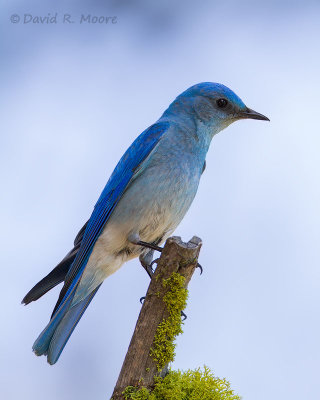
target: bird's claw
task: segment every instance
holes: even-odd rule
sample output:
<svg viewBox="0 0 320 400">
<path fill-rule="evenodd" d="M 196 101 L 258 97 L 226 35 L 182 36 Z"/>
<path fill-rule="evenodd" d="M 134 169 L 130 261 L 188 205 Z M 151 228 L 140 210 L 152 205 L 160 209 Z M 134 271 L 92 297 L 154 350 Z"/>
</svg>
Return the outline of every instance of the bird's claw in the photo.
<svg viewBox="0 0 320 400">
<path fill-rule="evenodd" d="M 197 262 L 196 268 L 199 268 L 200 270 L 200 275 L 202 275 L 203 271 L 203 267 L 198 263 Z"/>
<path fill-rule="evenodd" d="M 185 321 L 187 319 L 187 315 L 182 311 L 181 312 L 182 321 Z M 141 297 L 139 301 L 140 301 L 140 302 L 142 305 L 144 301 L 146 297 L 147 296 L 142 296 L 144 297 Z"/>
<path fill-rule="evenodd" d="M 156 265 L 159 259 L 156 259 L 152 261 L 149 265 L 145 266 L 144 267 L 150 278 L 151 280 L 154 273 L 154 269 L 152 268 L 155 263 Z"/>
<path fill-rule="evenodd" d="M 152 268 L 152 264 L 149 265 L 145 267 L 144 267 L 150 278 L 151 280 L 154 273 L 154 270 Z"/>
<path fill-rule="evenodd" d="M 158 263 L 159 259 L 158 257 L 157 259 L 155 259 L 151 262 L 150 267 L 152 268 L 153 265 Z"/>
</svg>

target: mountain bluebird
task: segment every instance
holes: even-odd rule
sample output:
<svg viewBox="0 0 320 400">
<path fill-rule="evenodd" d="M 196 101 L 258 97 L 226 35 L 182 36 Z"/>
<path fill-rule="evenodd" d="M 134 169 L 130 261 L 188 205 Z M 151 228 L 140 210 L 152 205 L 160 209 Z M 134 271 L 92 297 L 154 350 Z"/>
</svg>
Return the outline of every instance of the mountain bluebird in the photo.
<svg viewBox="0 0 320 400">
<path fill-rule="evenodd" d="M 58 265 L 44 278 L 30 290 L 23 300 L 25 304 L 35 301 L 52 288 L 64 280 L 63 286 L 49 322 L 32 347 L 36 355 L 46 355 L 50 364 L 56 363 L 73 330 L 104 280 L 122 266 L 126 261 L 139 256 L 142 264 L 151 276 L 152 248 L 156 248 L 170 236 L 183 218 L 194 199 L 205 164 L 206 155 L 213 136 L 236 120 L 245 119 L 269 120 L 268 118 L 248 108 L 235 93 L 222 84 L 206 82 L 194 85 L 178 96 L 170 105 L 158 121 L 142 132 L 123 155 L 103 190 L 90 218 L 75 238 L 74 247 Z"/>
</svg>

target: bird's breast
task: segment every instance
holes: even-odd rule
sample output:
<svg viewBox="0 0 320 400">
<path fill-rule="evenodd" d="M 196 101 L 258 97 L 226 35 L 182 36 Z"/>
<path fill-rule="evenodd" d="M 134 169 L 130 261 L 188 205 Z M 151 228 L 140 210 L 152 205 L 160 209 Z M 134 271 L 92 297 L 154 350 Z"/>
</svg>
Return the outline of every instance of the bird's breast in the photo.
<svg viewBox="0 0 320 400">
<path fill-rule="evenodd" d="M 125 240 L 130 233 L 134 232 L 140 235 L 141 240 L 152 242 L 156 241 L 170 233 L 176 228 L 189 208 L 196 193 L 198 186 L 202 168 L 197 166 L 193 168 L 186 162 L 173 162 L 169 161 L 164 163 L 156 163 L 152 164 L 135 180 L 131 183 L 123 195 L 106 226 L 115 229 L 119 232 L 119 236 Z"/>
</svg>

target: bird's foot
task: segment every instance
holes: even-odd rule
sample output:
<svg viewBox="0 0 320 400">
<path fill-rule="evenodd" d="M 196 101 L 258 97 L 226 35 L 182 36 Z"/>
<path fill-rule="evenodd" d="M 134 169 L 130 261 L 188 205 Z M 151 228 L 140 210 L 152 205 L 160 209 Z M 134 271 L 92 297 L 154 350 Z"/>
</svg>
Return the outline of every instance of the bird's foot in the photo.
<svg viewBox="0 0 320 400">
<path fill-rule="evenodd" d="M 156 262 L 157 264 L 158 259 L 152 260 L 154 250 L 149 250 L 147 254 L 142 253 L 139 258 L 141 264 L 148 274 L 151 280 L 153 275 L 154 273 L 153 266 Z"/>
<path fill-rule="evenodd" d="M 156 259 L 152 261 L 149 265 L 143 266 L 148 274 L 150 278 L 151 279 L 152 279 L 154 272 L 153 265 L 157 263 L 159 259 Z"/>
<path fill-rule="evenodd" d="M 154 271 L 153 268 L 152 268 L 154 264 L 157 264 L 159 260 L 159 258 L 156 259 L 155 259 L 150 263 L 150 267 L 154 273 Z"/>
</svg>

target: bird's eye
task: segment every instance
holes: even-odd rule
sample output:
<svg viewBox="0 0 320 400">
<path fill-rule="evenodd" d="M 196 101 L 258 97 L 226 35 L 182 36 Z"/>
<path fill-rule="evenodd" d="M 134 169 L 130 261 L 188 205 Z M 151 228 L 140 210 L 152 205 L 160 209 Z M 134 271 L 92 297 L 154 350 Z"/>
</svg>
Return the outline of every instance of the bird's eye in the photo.
<svg viewBox="0 0 320 400">
<path fill-rule="evenodd" d="M 225 108 L 227 106 L 228 102 L 226 99 L 222 98 L 221 98 L 217 100 L 216 103 L 219 108 Z"/>
</svg>

